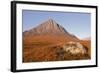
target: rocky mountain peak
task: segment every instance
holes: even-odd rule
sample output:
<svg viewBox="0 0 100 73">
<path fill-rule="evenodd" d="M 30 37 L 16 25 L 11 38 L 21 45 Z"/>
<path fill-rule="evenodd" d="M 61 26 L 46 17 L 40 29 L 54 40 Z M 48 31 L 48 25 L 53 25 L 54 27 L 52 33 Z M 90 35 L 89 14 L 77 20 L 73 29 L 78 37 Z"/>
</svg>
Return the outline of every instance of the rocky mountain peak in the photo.
<svg viewBox="0 0 100 73">
<path fill-rule="evenodd" d="M 33 28 L 28 31 L 24 32 L 24 35 L 30 36 L 37 35 L 57 35 L 58 37 L 58 35 L 62 36 L 66 36 L 71 37 L 75 39 L 76 39 L 78 38 L 72 35 L 68 32 L 58 23 L 54 20 L 50 18 L 49 19 L 43 22 L 37 26 Z"/>
</svg>

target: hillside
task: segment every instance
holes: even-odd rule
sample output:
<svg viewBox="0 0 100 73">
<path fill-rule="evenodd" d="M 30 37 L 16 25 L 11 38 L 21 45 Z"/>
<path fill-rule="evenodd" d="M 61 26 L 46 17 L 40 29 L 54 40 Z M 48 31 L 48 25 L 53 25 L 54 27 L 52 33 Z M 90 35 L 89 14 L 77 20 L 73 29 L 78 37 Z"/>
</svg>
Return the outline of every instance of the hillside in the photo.
<svg viewBox="0 0 100 73">
<path fill-rule="evenodd" d="M 73 34 L 73 35 L 71 34 L 59 24 L 55 21 L 53 19 L 49 19 L 47 20 L 35 27 L 34 27 L 31 29 L 27 31 L 23 32 L 23 62 L 34 62 L 55 61 L 71 60 L 75 60 L 90 59 L 91 57 L 91 47 L 90 42 L 92 41 L 85 41 L 85 40 L 83 41 L 79 39 Z"/>
</svg>

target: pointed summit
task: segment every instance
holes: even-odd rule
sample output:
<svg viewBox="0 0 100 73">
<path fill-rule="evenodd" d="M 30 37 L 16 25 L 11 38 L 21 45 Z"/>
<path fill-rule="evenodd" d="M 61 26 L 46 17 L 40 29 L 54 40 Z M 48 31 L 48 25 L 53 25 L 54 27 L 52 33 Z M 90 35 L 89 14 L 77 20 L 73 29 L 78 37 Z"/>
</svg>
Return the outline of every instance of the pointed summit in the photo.
<svg viewBox="0 0 100 73">
<path fill-rule="evenodd" d="M 52 29 L 56 27 L 57 27 L 58 24 L 52 19 L 51 18 L 42 23 L 37 27 L 41 28 L 39 27 L 46 27 L 43 29 L 49 29 L 47 30 Z"/>
<path fill-rule="evenodd" d="M 43 34 L 57 34 L 55 35 L 59 34 L 63 34 L 68 33 L 64 28 L 55 21 L 54 20 L 50 18 L 51 19 L 49 19 L 42 23 L 37 26 L 38 27 L 33 28 L 26 33 L 28 34 L 33 35 L 40 34 L 38 35 Z"/>
<path fill-rule="evenodd" d="M 58 24 L 56 21 L 50 18 L 50 20 L 49 18 L 46 22 L 45 20 L 45 23 L 49 23 L 49 25 L 53 25 L 53 26 Z"/>
<path fill-rule="evenodd" d="M 43 22 L 34 28 L 33 28 L 26 32 L 24 32 L 24 35 L 30 36 L 37 35 L 53 35 L 58 36 L 58 35 L 71 37 L 75 38 L 77 38 L 72 36 L 74 35 L 72 35 L 65 30 L 62 26 L 52 19 L 50 17 L 49 19 Z"/>
<path fill-rule="evenodd" d="M 51 22 L 56 22 L 51 18 L 50 18 L 46 21 Z"/>
</svg>

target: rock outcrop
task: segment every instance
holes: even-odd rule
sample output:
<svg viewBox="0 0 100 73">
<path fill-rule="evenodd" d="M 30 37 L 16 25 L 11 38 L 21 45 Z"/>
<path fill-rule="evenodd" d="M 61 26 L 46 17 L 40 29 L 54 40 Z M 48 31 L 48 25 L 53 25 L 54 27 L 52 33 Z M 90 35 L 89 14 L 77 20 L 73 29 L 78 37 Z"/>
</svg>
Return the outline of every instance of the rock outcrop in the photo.
<svg viewBox="0 0 100 73">
<path fill-rule="evenodd" d="M 86 52 L 87 52 L 85 48 L 81 43 L 77 42 L 70 42 L 66 43 L 63 47 L 63 48 L 65 51 L 70 53 L 74 55 L 75 54 L 86 54 Z"/>
</svg>

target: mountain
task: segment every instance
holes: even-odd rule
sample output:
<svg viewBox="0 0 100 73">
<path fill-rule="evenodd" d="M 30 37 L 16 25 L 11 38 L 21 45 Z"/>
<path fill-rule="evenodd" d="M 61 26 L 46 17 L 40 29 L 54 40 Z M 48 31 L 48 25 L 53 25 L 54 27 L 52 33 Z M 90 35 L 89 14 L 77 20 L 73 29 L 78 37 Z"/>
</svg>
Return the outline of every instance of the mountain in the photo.
<svg viewBox="0 0 100 73">
<path fill-rule="evenodd" d="M 62 61 L 67 60 L 65 61 L 73 60 L 77 60 L 90 59 L 91 57 L 91 41 L 87 41 L 78 39 L 75 35 L 71 34 L 63 27 L 55 21 L 52 19 L 48 19 L 37 26 L 31 29 L 24 32 L 23 33 L 23 61 L 24 63 L 31 62 L 38 62 L 55 61 Z"/>
<path fill-rule="evenodd" d="M 66 36 L 74 39 L 78 39 L 76 36 L 71 34 L 65 30 L 62 26 L 52 19 L 47 19 L 49 20 L 45 21 L 37 26 L 27 31 L 23 32 L 24 37 L 25 36 L 29 36 L 42 35 L 49 35 L 62 36 Z"/>
</svg>

